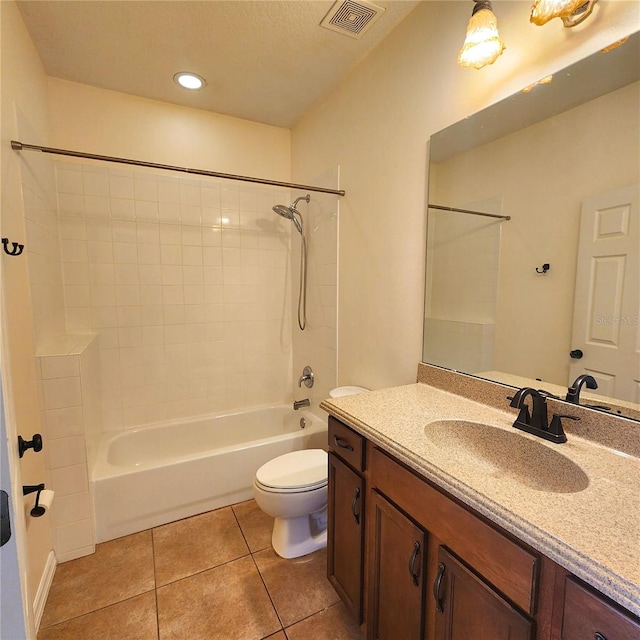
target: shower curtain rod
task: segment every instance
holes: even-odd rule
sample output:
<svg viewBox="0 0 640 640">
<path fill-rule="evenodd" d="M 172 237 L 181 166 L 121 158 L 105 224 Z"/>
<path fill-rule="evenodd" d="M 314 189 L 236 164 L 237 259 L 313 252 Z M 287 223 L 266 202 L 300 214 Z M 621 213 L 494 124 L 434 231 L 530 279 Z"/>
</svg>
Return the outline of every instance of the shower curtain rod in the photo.
<svg viewBox="0 0 640 640">
<path fill-rule="evenodd" d="M 507 216 L 482 212 L 477 211 L 444 206 L 432 204 L 428 203 L 428 208 L 446 211 L 457 212 L 500 219 L 509 220 L 511 219 L 511 216 Z"/>
<path fill-rule="evenodd" d="M 345 196 L 345 191 L 292 183 L 211 171 L 142 161 L 87 153 L 28 144 L 13 140 L 10 147 L 16 151 L 29 150 L 39 151 L 44 153 L 126 164 L 151 168 L 175 171 L 198 175 L 248 182 L 280 187 L 325 193 L 341 196 Z"/>
</svg>

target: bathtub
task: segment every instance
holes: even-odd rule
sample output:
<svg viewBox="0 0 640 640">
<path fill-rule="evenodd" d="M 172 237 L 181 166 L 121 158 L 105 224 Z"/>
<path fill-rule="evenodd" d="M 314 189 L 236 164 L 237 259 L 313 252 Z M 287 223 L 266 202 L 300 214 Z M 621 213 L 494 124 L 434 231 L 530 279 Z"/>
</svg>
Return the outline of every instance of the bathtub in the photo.
<svg viewBox="0 0 640 640">
<path fill-rule="evenodd" d="M 272 458 L 294 450 L 327 447 L 327 422 L 307 411 L 294 411 L 290 405 L 251 408 L 243 411 L 103 434 L 91 473 L 91 483 L 96 541 L 102 542 L 252 498 L 252 478 L 259 467 Z M 301 418 L 305 423 L 304 429 L 300 427 Z"/>
</svg>

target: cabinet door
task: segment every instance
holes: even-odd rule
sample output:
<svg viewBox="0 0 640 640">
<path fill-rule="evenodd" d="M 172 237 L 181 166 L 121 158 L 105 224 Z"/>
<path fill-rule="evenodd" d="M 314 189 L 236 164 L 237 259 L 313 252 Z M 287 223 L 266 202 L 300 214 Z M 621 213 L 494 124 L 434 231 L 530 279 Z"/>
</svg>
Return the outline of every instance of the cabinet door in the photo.
<svg viewBox="0 0 640 640">
<path fill-rule="evenodd" d="M 370 558 L 370 597 L 368 615 L 368 635 L 371 640 L 418 640 L 422 638 L 424 618 L 423 607 L 424 582 L 426 562 L 426 533 L 378 493 L 373 490 L 369 510 L 372 551 Z"/>
<path fill-rule="evenodd" d="M 583 586 L 571 578 L 567 578 L 564 611 L 561 640 L 640 640 L 640 621 L 629 613 L 621 612 L 602 597 Z"/>
<path fill-rule="evenodd" d="M 436 600 L 436 640 L 529 640 L 533 637 L 532 623 L 445 549 L 440 546 L 438 554 L 438 573 L 433 586 L 433 594 Z"/>
<path fill-rule="evenodd" d="M 328 557 L 327 571 L 329 580 L 345 604 L 359 624 L 362 620 L 363 537 L 364 527 L 364 490 L 362 477 L 355 473 L 334 454 L 329 451 L 328 496 L 328 539 L 327 543 Z"/>
</svg>

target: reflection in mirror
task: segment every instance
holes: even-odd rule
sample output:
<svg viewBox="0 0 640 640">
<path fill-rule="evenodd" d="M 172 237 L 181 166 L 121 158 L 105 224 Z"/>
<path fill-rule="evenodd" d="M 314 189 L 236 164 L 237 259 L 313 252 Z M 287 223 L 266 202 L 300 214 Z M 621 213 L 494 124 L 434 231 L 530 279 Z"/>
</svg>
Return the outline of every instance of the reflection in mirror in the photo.
<svg viewBox="0 0 640 640">
<path fill-rule="evenodd" d="M 531 385 L 563 398 L 576 376 L 589 373 L 598 381 L 598 390 L 581 389 L 580 403 L 640 420 L 640 211 L 640 36 L 636 34 L 607 53 L 599 52 L 554 75 L 552 80 L 502 101 L 438 133 L 430 140 L 429 203 L 506 215 L 510 220 L 486 218 L 466 214 L 429 209 L 423 361 L 519 387 Z"/>
</svg>

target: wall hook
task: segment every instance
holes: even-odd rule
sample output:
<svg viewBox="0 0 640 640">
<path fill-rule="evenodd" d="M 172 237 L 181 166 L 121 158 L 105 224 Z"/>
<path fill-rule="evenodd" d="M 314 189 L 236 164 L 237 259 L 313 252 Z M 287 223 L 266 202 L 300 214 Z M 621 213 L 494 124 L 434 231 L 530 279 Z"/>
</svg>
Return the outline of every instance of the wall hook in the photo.
<svg viewBox="0 0 640 640">
<path fill-rule="evenodd" d="M 536 267 L 536 273 L 541 274 L 546 274 L 547 272 L 550 268 L 550 264 L 548 263 L 543 263 L 541 271 L 540 269 Z"/>
<path fill-rule="evenodd" d="M 12 242 L 12 250 L 8 250 L 9 238 L 2 238 L 2 242 L 5 253 L 11 256 L 17 256 L 21 255 L 24 249 L 24 245 L 16 242 Z"/>
</svg>

